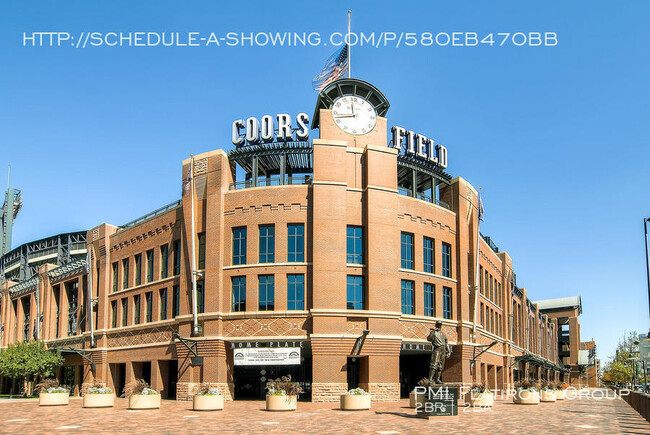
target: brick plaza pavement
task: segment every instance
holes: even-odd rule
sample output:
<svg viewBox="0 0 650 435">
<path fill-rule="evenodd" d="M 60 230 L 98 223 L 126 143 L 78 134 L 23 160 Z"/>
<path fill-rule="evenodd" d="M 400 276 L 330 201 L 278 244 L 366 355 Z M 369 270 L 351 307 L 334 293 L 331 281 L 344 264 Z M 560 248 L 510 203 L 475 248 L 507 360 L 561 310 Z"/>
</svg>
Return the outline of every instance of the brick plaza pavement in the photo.
<svg viewBox="0 0 650 435">
<path fill-rule="evenodd" d="M 117 399 L 115 408 L 104 409 L 83 409 L 81 399 L 71 398 L 70 405 L 63 407 L 39 407 L 36 400 L 0 400 L 0 433 L 193 433 L 334 433 L 367 433 L 390 434 L 435 432 L 456 433 L 564 433 L 586 434 L 607 433 L 650 433 L 650 425 L 621 399 L 607 400 L 567 400 L 555 403 L 544 403 L 534 406 L 516 405 L 499 400 L 492 411 L 472 412 L 460 412 L 458 417 L 447 420 L 440 419 L 428 421 L 414 417 L 414 410 L 407 408 L 408 401 L 373 404 L 370 411 L 345 412 L 338 409 L 338 404 L 307 403 L 299 402 L 297 412 L 273 413 L 265 411 L 263 401 L 247 401 L 227 402 L 225 410 L 213 412 L 196 412 L 191 410 L 191 402 L 164 401 L 160 410 L 128 411 L 126 399 Z"/>
</svg>

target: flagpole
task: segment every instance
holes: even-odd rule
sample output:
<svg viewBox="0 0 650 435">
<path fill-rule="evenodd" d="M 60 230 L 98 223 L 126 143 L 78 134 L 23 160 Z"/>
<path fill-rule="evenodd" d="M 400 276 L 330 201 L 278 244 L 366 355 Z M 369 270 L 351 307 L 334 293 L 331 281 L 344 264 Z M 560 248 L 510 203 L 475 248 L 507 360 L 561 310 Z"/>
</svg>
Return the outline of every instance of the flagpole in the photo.
<svg viewBox="0 0 650 435">
<path fill-rule="evenodd" d="M 348 55 L 348 78 L 351 78 L 351 48 L 350 39 L 351 19 L 351 10 L 348 10 L 348 30 L 347 35 Z"/>
<path fill-rule="evenodd" d="M 473 325 L 473 329 L 474 341 L 476 341 L 476 327 L 477 323 L 478 301 L 479 286 L 480 276 L 480 269 L 479 265 L 480 257 L 480 223 L 481 191 L 482 187 L 479 187 L 478 197 L 477 202 L 477 221 L 476 242 L 477 240 L 476 249 L 475 275 L 474 286 L 474 302 Z"/>
<path fill-rule="evenodd" d="M 190 175 L 191 189 L 190 193 L 191 197 L 191 236 L 190 234 L 191 242 L 191 268 L 192 290 L 192 305 L 193 323 L 192 336 L 199 336 L 198 320 L 197 315 L 197 293 L 196 270 L 195 233 L 195 223 L 194 200 L 194 156 L 191 154 L 190 169 Z"/>
<path fill-rule="evenodd" d="M 88 270 L 87 291 L 87 318 L 89 323 L 90 341 L 91 348 L 95 348 L 94 327 L 93 294 L 93 257 L 93 247 L 92 243 L 87 246 L 87 266 Z"/>
</svg>

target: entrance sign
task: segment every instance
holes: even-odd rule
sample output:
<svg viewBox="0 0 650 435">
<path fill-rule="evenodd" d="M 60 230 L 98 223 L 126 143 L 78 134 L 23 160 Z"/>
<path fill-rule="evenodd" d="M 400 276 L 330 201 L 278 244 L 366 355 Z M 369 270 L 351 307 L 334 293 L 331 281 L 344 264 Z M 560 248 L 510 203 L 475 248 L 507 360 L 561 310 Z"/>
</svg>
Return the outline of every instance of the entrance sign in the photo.
<svg viewBox="0 0 650 435">
<path fill-rule="evenodd" d="M 434 140 L 430 139 L 423 135 L 399 126 L 392 126 L 392 139 L 393 147 L 405 155 L 411 155 L 432 165 L 437 166 L 443 169 L 447 168 L 447 148 L 440 144 L 436 144 Z"/>
<path fill-rule="evenodd" d="M 249 348 L 235 349 L 233 354 L 234 364 L 236 366 L 267 365 L 300 365 L 301 361 L 301 356 L 300 347 L 293 347 L 291 348 Z"/>
<path fill-rule="evenodd" d="M 296 115 L 296 119 L 297 129 L 292 126 L 292 117 L 288 114 L 278 114 L 275 119 L 270 115 L 265 115 L 259 120 L 254 117 L 250 117 L 245 120 L 241 119 L 235 120 L 232 125 L 232 143 L 238 147 L 255 144 L 276 141 L 280 142 L 293 141 L 295 132 L 295 140 L 300 141 L 306 141 L 309 137 L 309 118 L 307 114 L 303 112 Z"/>
</svg>

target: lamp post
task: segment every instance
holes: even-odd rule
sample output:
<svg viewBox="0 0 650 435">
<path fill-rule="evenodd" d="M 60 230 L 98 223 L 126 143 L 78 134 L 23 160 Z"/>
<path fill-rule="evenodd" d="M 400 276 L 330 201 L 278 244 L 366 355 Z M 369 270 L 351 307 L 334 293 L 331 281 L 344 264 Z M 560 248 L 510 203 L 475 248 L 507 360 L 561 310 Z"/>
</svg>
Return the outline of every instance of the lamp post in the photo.
<svg viewBox="0 0 650 435">
<path fill-rule="evenodd" d="M 645 236 L 645 261 L 646 277 L 646 281 L 648 285 L 648 313 L 650 316 L 650 261 L 648 258 L 648 222 L 650 222 L 650 217 L 646 218 L 643 218 L 643 232 Z M 648 336 L 650 339 L 650 330 L 648 330 Z"/>
</svg>

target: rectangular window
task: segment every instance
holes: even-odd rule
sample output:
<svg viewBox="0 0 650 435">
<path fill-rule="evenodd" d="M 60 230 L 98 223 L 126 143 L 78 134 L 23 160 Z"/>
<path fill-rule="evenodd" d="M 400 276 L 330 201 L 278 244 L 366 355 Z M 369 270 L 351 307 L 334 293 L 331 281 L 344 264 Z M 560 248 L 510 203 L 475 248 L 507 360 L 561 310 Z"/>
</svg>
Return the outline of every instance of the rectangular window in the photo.
<svg viewBox="0 0 650 435">
<path fill-rule="evenodd" d="M 232 264 L 235 265 L 246 264 L 247 240 L 247 229 L 245 226 L 240 228 L 233 228 L 233 255 Z"/>
<path fill-rule="evenodd" d="M 484 291 L 483 274 L 483 267 L 481 266 L 479 266 L 479 289 L 481 294 L 485 294 Z"/>
<path fill-rule="evenodd" d="M 435 288 L 434 284 L 424 283 L 424 316 L 430 316 L 435 317 Z"/>
<path fill-rule="evenodd" d="M 141 309 L 140 302 L 140 295 L 135 295 L 133 296 L 134 306 L 134 324 L 140 324 L 141 320 L 140 313 L 140 307 Z"/>
<path fill-rule="evenodd" d="M 122 260 L 122 289 L 127 289 L 129 286 L 129 259 L 127 258 Z"/>
<path fill-rule="evenodd" d="M 443 287 L 443 318 L 448 319 L 452 319 L 452 289 L 448 287 Z"/>
<path fill-rule="evenodd" d="M 117 325 L 117 302 L 118 301 L 115 300 L 111 301 L 111 327 L 116 329 Z"/>
<path fill-rule="evenodd" d="M 153 320 L 153 292 L 147 292 L 146 294 L 145 292 L 146 313 L 145 322 L 152 322 Z"/>
<path fill-rule="evenodd" d="M 424 272 L 430 273 L 434 273 L 434 240 L 425 236 L 423 239 L 423 268 Z"/>
<path fill-rule="evenodd" d="M 414 305 L 413 301 L 414 297 L 414 285 L 413 281 L 401 280 L 401 312 L 404 314 L 414 314 Z"/>
<path fill-rule="evenodd" d="M 364 293 L 363 276 L 347 276 L 347 310 L 363 310 L 365 306 Z"/>
<path fill-rule="evenodd" d="M 401 268 L 408 269 L 414 269 L 413 252 L 414 247 L 413 244 L 413 234 L 407 233 L 401 233 Z"/>
<path fill-rule="evenodd" d="M 205 293 L 204 280 L 198 280 L 197 283 L 197 313 L 204 313 L 205 309 Z"/>
<path fill-rule="evenodd" d="M 134 258 L 135 258 L 135 286 L 139 286 L 142 282 L 141 278 L 142 264 L 142 254 L 136 254 Z"/>
<path fill-rule="evenodd" d="M 274 240 L 274 225 L 259 225 L 259 263 L 274 263 L 274 249 L 275 245 Z"/>
<path fill-rule="evenodd" d="M 287 262 L 304 262 L 304 224 L 288 224 L 288 255 Z"/>
<path fill-rule="evenodd" d="M 259 311 L 274 310 L 274 275 L 261 275 L 258 277 L 259 299 Z"/>
<path fill-rule="evenodd" d="M 113 264 L 112 262 L 112 291 L 115 292 L 118 290 L 118 262 L 114 262 Z"/>
<path fill-rule="evenodd" d="M 443 242 L 442 245 L 442 275 L 446 277 L 451 277 L 451 245 Z"/>
<path fill-rule="evenodd" d="M 167 307 L 168 301 L 167 288 L 166 288 L 159 290 L 159 294 L 160 312 L 159 311 L 160 316 L 160 320 L 166 320 L 167 318 Z"/>
<path fill-rule="evenodd" d="M 174 318 L 178 316 L 180 311 L 180 289 L 178 285 L 174 285 L 172 289 L 172 318 Z"/>
<path fill-rule="evenodd" d="M 240 276 L 238 277 L 232 277 L 232 312 L 241 312 L 246 311 L 246 276 Z"/>
<path fill-rule="evenodd" d="M 161 279 L 167 278 L 168 276 L 168 270 L 169 250 L 169 246 L 167 245 L 163 245 L 160 247 L 161 255 Z"/>
<path fill-rule="evenodd" d="M 482 302 L 480 305 L 480 325 L 482 326 L 486 325 L 484 323 L 484 305 Z"/>
<path fill-rule="evenodd" d="M 198 262 L 197 266 L 199 270 L 204 270 L 205 268 L 206 243 L 206 233 L 200 233 L 196 236 L 198 236 Z"/>
<path fill-rule="evenodd" d="M 494 289 L 494 281 L 492 275 L 490 275 L 489 284 L 489 299 L 493 301 L 494 297 L 494 293 L 493 295 Z"/>
<path fill-rule="evenodd" d="M 146 252 L 147 262 L 147 282 L 152 282 L 154 277 L 154 250 L 152 249 L 153 250 L 149 250 Z"/>
<path fill-rule="evenodd" d="M 304 310 L 305 301 L 304 296 L 304 275 L 300 274 L 288 274 L 287 277 L 287 310 Z"/>
<path fill-rule="evenodd" d="M 128 324 L 128 299 L 124 297 L 121 301 L 122 309 L 122 326 L 127 326 Z"/>
<path fill-rule="evenodd" d="M 181 255 L 180 246 L 181 248 L 180 240 L 175 240 L 172 245 L 173 257 L 173 273 L 176 277 L 176 275 L 180 275 L 181 263 Z"/>
<path fill-rule="evenodd" d="M 363 264 L 363 228 L 359 226 L 347 226 L 347 253 L 346 262 L 349 264 Z"/>
</svg>

